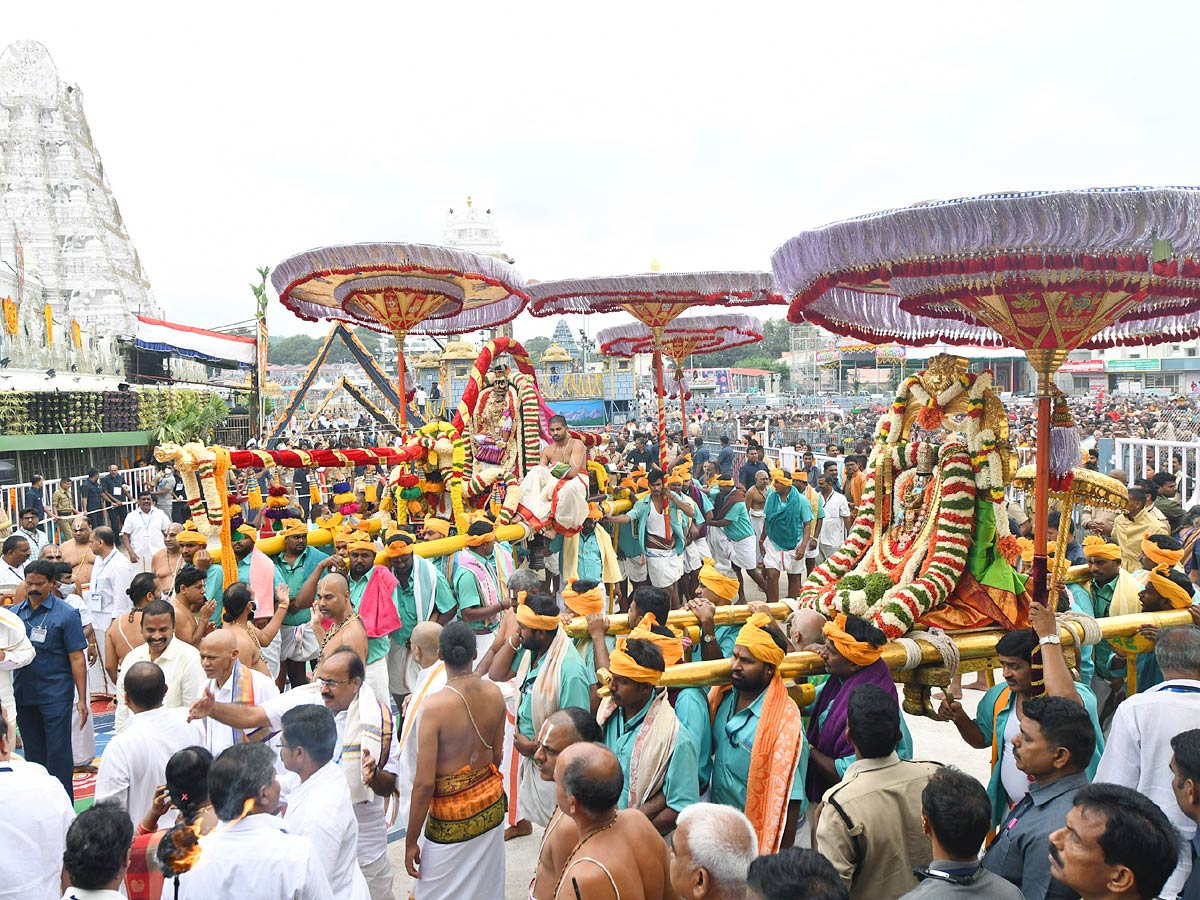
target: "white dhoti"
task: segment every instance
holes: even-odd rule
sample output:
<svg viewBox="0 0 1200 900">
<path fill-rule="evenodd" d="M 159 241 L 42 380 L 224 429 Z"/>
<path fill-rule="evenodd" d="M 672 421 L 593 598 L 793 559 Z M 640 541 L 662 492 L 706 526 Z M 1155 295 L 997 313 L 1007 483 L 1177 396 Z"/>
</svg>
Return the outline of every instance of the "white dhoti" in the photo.
<svg viewBox="0 0 1200 900">
<path fill-rule="evenodd" d="M 74 766 L 93 765 L 96 760 L 96 746 L 94 720 L 90 715 L 86 724 L 81 728 L 81 719 L 77 704 L 78 694 L 76 690 L 73 694 L 75 702 L 72 706 L 71 731 L 72 755 Z"/>
<path fill-rule="evenodd" d="M 791 575 L 804 575 L 806 570 L 805 565 L 805 559 L 803 553 L 798 560 L 794 548 L 781 551 L 768 536 L 764 542 L 764 566 L 768 569 L 773 569 Z"/>
<path fill-rule="evenodd" d="M 518 513 L 538 531 L 552 524 L 558 531 L 570 534 L 578 532 L 588 513 L 588 482 L 586 474 L 582 473 L 571 479 L 559 479 L 552 475 L 550 469 L 544 465 L 538 465 L 529 469 L 520 486 Z"/>
<path fill-rule="evenodd" d="M 648 551 L 646 555 L 648 576 L 652 586 L 659 588 L 665 588 L 673 585 L 681 579 L 685 571 L 685 558 L 670 551 Z"/>
<path fill-rule="evenodd" d="M 401 644 L 392 644 L 387 657 L 388 684 L 390 692 L 395 695 L 405 695 L 411 692 L 419 674 L 420 670 L 409 648 Z"/>
<path fill-rule="evenodd" d="M 762 538 L 765 525 L 765 514 L 762 510 L 756 511 L 751 510 L 749 514 L 752 528 L 754 532 L 755 545 L 756 565 L 763 563 L 763 556 L 758 543 Z"/>
<path fill-rule="evenodd" d="M 518 792 L 517 796 L 518 818 L 528 820 L 543 827 L 548 824 L 556 806 L 555 782 L 543 780 L 536 765 L 532 759 L 527 757 L 520 757 L 518 776 Z"/>
<path fill-rule="evenodd" d="M 685 570 L 689 573 L 697 571 L 703 564 L 703 559 L 712 557 L 712 552 L 707 537 L 699 537 L 685 547 Z"/>
<path fill-rule="evenodd" d="M 112 695 L 115 687 L 109 683 L 107 674 L 104 668 L 106 644 L 106 633 L 112 621 L 111 615 L 91 610 L 92 621 L 98 652 L 98 657 L 96 662 L 88 667 L 88 689 L 90 694 L 97 694 L 107 696 Z"/>
<path fill-rule="evenodd" d="M 718 570 L 730 577 L 734 575 L 734 567 L 744 570 L 756 568 L 757 539 L 752 535 L 733 542 L 727 537 L 721 528 L 710 528 L 708 534 L 713 558 Z"/>
<path fill-rule="evenodd" d="M 414 900 L 458 900 L 465 897 L 474 900 L 504 900 L 506 875 L 503 827 L 498 826 L 470 840 L 451 844 L 440 844 L 421 837 L 420 878 L 413 883 L 412 894 Z"/>
<path fill-rule="evenodd" d="M 366 665 L 366 682 L 371 688 L 376 698 L 383 701 L 390 696 L 389 684 L 388 661 L 386 656 Z"/>
<path fill-rule="evenodd" d="M 8 724 L 7 739 L 9 748 L 15 748 L 16 708 L 13 690 L 11 670 L 0 670 L 0 706 L 3 710 Z"/>
<path fill-rule="evenodd" d="M 281 652 L 282 639 L 278 633 L 277 633 L 274 639 L 267 645 L 260 648 L 261 655 L 268 667 L 270 675 L 273 680 L 277 678 L 279 673 Z"/>
<path fill-rule="evenodd" d="M 488 632 L 475 632 L 477 650 L 474 662 L 477 665 L 491 647 L 495 639 L 494 633 Z"/>
<path fill-rule="evenodd" d="M 619 567 L 623 578 L 627 579 L 635 584 L 641 584 L 647 582 L 647 568 L 645 557 L 638 557 L 636 558 L 622 558 L 618 560 Z"/>
</svg>

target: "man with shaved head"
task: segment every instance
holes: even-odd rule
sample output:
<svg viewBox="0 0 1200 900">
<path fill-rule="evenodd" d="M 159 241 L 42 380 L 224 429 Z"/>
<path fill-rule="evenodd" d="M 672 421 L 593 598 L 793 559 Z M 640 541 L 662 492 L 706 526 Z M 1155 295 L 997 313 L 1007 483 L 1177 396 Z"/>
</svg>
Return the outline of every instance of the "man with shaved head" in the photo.
<svg viewBox="0 0 1200 900">
<path fill-rule="evenodd" d="M 201 665 L 208 680 L 207 687 L 217 702 L 252 706 L 261 705 L 265 700 L 278 694 L 278 689 L 269 676 L 244 665 L 240 658 L 235 636 L 231 630 L 219 629 L 205 636 L 200 643 L 199 650 Z M 206 718 L 196 722 L 202 734 L 201 744 L 215 757 L 223 750 L 246 739 L 246 732 L 239 728 L 223 725 L 212 719 Z"/>
<path fill-rule="evenodd" d="M 583 836 L 562 873 L 551 897 L 562 900 L 584 897 L 588 900 L 617 900 L 633 898 L 658 898 L 671 891 L 669 863 L 666 844 L 645 814 L 638 810 L 616 808 L 624 786 L 624 774 L 616 755 L 605 746 L 594 743 L 578 743 L 568 747 L 559 755 L 555 768 L 558 808 L 575 823 L 579 835 Z"/>
<path fill-rule="evenodd" d="M 417 747 L 421 715 L 425 701 L 443 688 L 447 679 L 445 666 L 439 655 L 439 641 L 443 626 L 431 621 L 422 621 L 414 627 L 408 641 L 409 658 L 418 665 L 418 674 L 409 684 L 411 688 L 401 709 L 402 722 L 398 727 L 398 750 L 399 770 L 396 775 L 400 790 L 395 819 L 401 822 L 407 822 L 412 783 L 416 772 Z"/>
<path fill-rule="evenodd" d="M 175 588 L 175 578 L 186 563 L 178 537 L 184 526 L 178 523 L 170 523 L 163 533 L 163 547 L 155 552 L 150 562 L 150 571 L 155 575 L 160 591 L 169 598 Z"/>
<path fill-rule="evenodd" d="M 367 659 L 367 636 L 365 627 L 351 603 L 347 578 L 341 574 L 334 572 L 324 576 L 318 583 L 315 603 L 320 617 L 312 622 L 319 644 L 318 660 L 324 659 L 337 650 L 344 647 L 352 650 L 362 659 Z M 328 630 L 322 627 L 322 619 L 333 620 Z"/>
<path fill-rule="evenodd" d="M 567 707 L 555 713 L 547 719 L 539 736 L 533 759 L 541 778 L 549 782 L 554 781 L 558 757 L 569 746 L 579 743 L 602 743 L 602 732 L 596 720 L 589 711 L 574 707 Z M 550 900 L 564 865 L 580 836 L 574 820 L 556 808 L 543 834 L 534 878 L 530 886 L 530 900 Z"/>
</svg>

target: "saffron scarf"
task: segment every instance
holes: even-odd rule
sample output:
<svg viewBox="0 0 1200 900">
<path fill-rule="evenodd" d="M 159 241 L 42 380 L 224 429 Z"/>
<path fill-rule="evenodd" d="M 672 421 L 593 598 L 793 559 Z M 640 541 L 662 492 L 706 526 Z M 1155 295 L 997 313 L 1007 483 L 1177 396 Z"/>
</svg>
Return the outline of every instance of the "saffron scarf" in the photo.
<svg viewBox="0 0 1200 900">
<path fill-rule="evenodd" d="M 779 852 L 784 830 L 793 783 L 804 740 L 802 719 L 799 709 L 788 693 L 777 673 L 766 688 L 752 749 L 744 812 L 752 823 L 759 838 L 759 855 Z"/>
</svg>

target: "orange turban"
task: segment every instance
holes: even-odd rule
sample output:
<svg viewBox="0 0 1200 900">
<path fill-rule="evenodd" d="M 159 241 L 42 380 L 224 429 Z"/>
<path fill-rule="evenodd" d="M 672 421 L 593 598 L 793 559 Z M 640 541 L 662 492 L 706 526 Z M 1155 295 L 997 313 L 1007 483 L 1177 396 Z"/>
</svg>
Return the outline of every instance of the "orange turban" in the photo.
<svg viewBox="0 0 1200 900">
<path fill-rule="evenodd" d="M 320 528 L 332 531 L 342 524 L 343 518 L 342 513 L 335 513 L 327 517 L 321 517 L 316 520 L 316 524 Z"/>
<path fill-rule="evenodd" d="M 257 541 L 259 535 L 253 526 L 248 523 L 244 523 L 235 530 L 235 534 L 238 533 L 253 540 Z"/>
<path fill-rule="evenodd" d="M 448 537 L 450 532 L 450 523 L 443 519 L 431 516 L 426 518 L 423 523 L 423 527 L 428 530 L 436 532 L 442 537 Z"/>
<path fill-rule="evenodd" d="M 278 535 L 285 537 L 297 535 L 307 535 L 307 526 L 302 520 L 289 518 L 282 520 L 282 528 Z"/>
<path fill-rule="evenodd" d="M 698 573 L 698 578 L 701 584 L 720 598 L 729 601 L 738 595 L 739 589 L 739 583 L 736 578 L 725 576 L 715 568 L 712 558 L 705 558 L 704 563 Z"/>
<path fill-rule="evenodd" d="M 588 590 L 578 593 L 573 589 L 577 579 L 571 579 L 568 587 L 562 591 L 563 601 L 567 607 L 578 615 L 583 616 L 604 611 L 604 598 L 599 584 Z"/>
<path fill-rule="evenodd" d="M 735 483 L 733 479 L 723 479 L 718 477 L 714 479 L 713 484 L 718 487 L 726 487 L 733 486 Z"/>
<path fill-rule="evenodd" d="M 410 532 L 402 530 L 395 530 L 388 535 L 386 549 L 387 557 L 394 558 L 412 554 L 416 538 Z"/>
<path fill-rule="evenodd" d="M 522 592 L 518 596 L 519 604 L 516 610 L 516 615 L 519 623 L 524 626 L 535 630 L 552 631 L 557 630 L 561 624 L 558 616 L 544 616 L 533 612 L 525 602 L 525 597 Z"/>
<path fill-rule="evenodd" d="M 1083 540 L 1082 547 L 1086 557 L 1110 560 L 1120 560 L 1121 552 L 1119 546 L 1108 542 L 1096 535 L 1089 535 Z"/>
<path fill-rule="evenodd" d="M 776 469 L 771 472 L 772 481 L 777 484 L 792 486 L 792 479 L 786 472 L 781 469 Z"/>
<path fill-rule="evenodd" d="M 595 521 L 601 520 L 604 516 L 604 514 L 600 507 L 597 503 L 589 503 L 589 507 L 587 517 L 589 519 Z"/>
<path fill-rule="evenodd" d="M 735 643 L 748 649 L 756 658 L 762 662 L 777 666 L 781 663 L 786 652 L 777 645 L 765 626 L 771 623 L 771 617 L 763 613 L 755 613 L 747 621 L 738 633 Z"/>
<path fill-rule="evenodd" d="M 657 633 L 652 630 L 654 626 L 659 625 L 653 613 L 646 613 L 640 619 L 637 626 L 630 631 L 629 637 L 650 641 L 658 646 L 662 653 L 665 665 L 669 667 L 683 661 L 684 651 L 682 640 L 676 636 L 668 636 Z"/>
<path fill-rule="evenodd" d="M 808 483 L 808 476 L 807 472 L 801 470 L 797 470 L 792 473 L 791 479 L 795 483 Z"/>
<path fill-rule="evenodd" d="M 1160 563 L 1149 573 L 1147 585 L 1166 601 L 1170 603 L 1173 609 L 1185 609 L 1192 605 L 1194 597 L 1191 591 L 1186 590 L 1172 581 L 1169 576 L 1171 567 L 1164 563 Z"/>
<path fill-rule="evenodd" d="M 1170 568 L 1179 565 L 1183 557 L 1183 550 L 1174 551 L 1162 549 L 1147 536 L 1143 536 L 1141 543 L 1141 552 L 1154 563 L 1158 565 L 1165 565 Z"/>
<path fill-rule="evenodd" d="M 832 642 L 839 653 L 848 660 L 858 666 L 867 666 L 881 658 L 881 648 L 869 643 L 857 641 L 845 631 L 846 615 L 841 613 L 831 622 L 826 623 L 823 630 L 825 636 Z"/>
<path fill-rule="evenodd" d="M 478 547 L 489 541 L 494 540 L 495 536 L 494 527 L 486 532 L 481 534 L 469 534 L 465 536 L 465 543 L 467 547 Z"/>
<path fill-rule="evenodd" d="M 208 542 L 206 537 L 202 534 L 194 527 L 193 523 L 189 522 L 184 528 L 176 537 L 177 543 L 188 544 L 194 544 L 206 546 Z"/>
<path fill-rule="evenodd" d="M 609 659 L 609 670 L 612 675 L 618 675 L 635 682 L 649 684 L 657 684 L 660 679 L 662 672 L 652 668 L 644 667 L 637 663 L 626 649 L 627 645 L 626 638 L 618 639 Z"/>
</svg>

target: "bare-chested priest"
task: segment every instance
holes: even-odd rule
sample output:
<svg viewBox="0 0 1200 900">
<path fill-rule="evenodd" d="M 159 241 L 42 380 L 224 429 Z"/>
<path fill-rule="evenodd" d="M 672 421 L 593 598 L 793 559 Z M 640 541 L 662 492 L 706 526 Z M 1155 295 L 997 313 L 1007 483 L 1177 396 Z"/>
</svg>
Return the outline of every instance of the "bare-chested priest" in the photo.
<svg viewBox="0 0 1200 900">
<path fill-rule="evenodd" d="M 151 571 L 155 576 L 160 592 L 169 599 L 174 591 L 176 577 L 183 566 L 190 563 L 184 556 L 183 549 L 177 538 L 184 528 L 180 523 L 171 523 L 164 533 L 164 546 L 153 555 L 151 562 Z"/>
<path fill-rule="evenodd" d="M 533 757 L 540 776 L 544 781 L 553 782 L 558 757 L 567 747 L 577 743 L 600 743 L 604 736 L 595 718 L 589 711 L 575 707 L 568 707 L 560 710 L 547 719 L 537 740 L 537 748 Z M 574 821 L 557 807 L 543 833 L 535 875 L 530 887 L 530 900 L 550 900 L 568 856 L 578 840 L 579 834 Z"/>
<path fill-rule="evenodd" d="M 518 515 L 538 531 L 556 524 L 561 532 L 577 533 L 588 513 L 588 479 L 586 465 L 586 452 L 583 442 L 570 435 L 566 419 L 560 415 L 550 417 L 548 425 L 552 441 L 541 450 L 539 465 L 530 468 L 521 484 Z"/>
<path fill-rule="evenodd" d="M 504 900 L 505 866 L 503 827 L 506 807 L 503 778 L 498 771 L 503 755 L 506 708 L 500 688 L 472 673 L 477 646 L 474 633 L 461 621 L 452 621 L 441 630 L 438 649 L 448 677 L 444 688 L 426 699 L 419 727 L 416 772 L 413 781 L 405 850 L 406 870 L 415 880 L 412 890 L 413 900 L 452 900 L 469 897 L 475 900 Z"/>
<path fill-rule="evenodd" d="M 341 647 L 348 647 L 365 660 L 367 653 L 367 637 L 364 625 L 350 602 L 348 581 L 344 575 L 335 572 L 326 575 L 318 582 L 316 594 L 316 606 L 320 619 L 314 617 L 312 623 L 320 648 L 318 661 L 326 658 Z M 324 629 L 322 620 L 332 620 L 328 630 Z"/>
<path fill-rule="evenodd" d="M 615 754 L 601 744 L 580 743 L 567 747 L 559 756 L 556 766 L 557 797 L 559 808 L 573 820 L 580 836 L 568 856 L 552 897 L 556 900 L 574 900 L 578 897 L 596 900 L 656 900 L 670 891 L 669 859 L 666 844 L 644 813 L 632 809 L 618 810 L 617 805 L 624 787 L 624 773 Z"/>
</svg>

